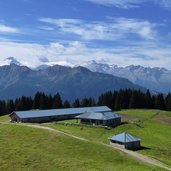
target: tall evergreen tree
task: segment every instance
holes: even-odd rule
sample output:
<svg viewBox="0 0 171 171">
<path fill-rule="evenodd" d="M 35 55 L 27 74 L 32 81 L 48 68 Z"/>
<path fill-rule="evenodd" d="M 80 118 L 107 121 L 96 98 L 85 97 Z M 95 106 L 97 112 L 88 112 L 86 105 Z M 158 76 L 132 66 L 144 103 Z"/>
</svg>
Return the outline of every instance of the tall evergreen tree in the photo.
<svg viewBox="0 0 171 171">
<path fill-rule="evenodd" d="M 40 105 L 41 92 L 37 92 L 35 95 L 33 102 L 33 107 L 31 108 L 35 109 L 39 109 Z"/>
<path fill-rule="evenodd" d="M 40 100 L 39 104 L 40 102 L 39 109 L 48 109 L 49 108 L 48 104 L 49 106 L 48 100 L 48 96 L 47 96 L 43 93 L 41 93 Z"/>
<path fill-rule="evenodd" d="M 53 99 L 51 93 L 48 97 L 48 108 L 51 109 L 52 109 L 53 105 Z"/>
<path fill-rule="evenodd" d="M 158 94 L 155 99 L 155 108 L 158 109 L 164 110 L 165 108 L 165 103 L 164 99 L 163 94 Z"/>
<path fill-rule="evenodd" d="M 137 107 L 136 94 L 135 92 L 132 92 L 132 94 L 130 98 L 129 107 L 130 108 L 132 109 Z"/>
<path fill-rule="evenodd" d="M 53 101 L 52 109 L 53 107 L 54 109 L 57 108 L 62 108 L 62 106 L 63 106 L 61 97 L 59 93 L 58 93 L 54 96 Z"/>
<path fill-rule="evenodd" d="M 89 99 L 87 98 L 83 98 L 81 101 L 81 106 L 84 107 L 88 107 L 89 105 Z"/>
<path fill-rule="evenodd" d="M 6 102 L 4 100 L 0 100 L 0 116 L 7 114 Z"/>
<path fill-rule="evenodd" d="M 15 106 L 13 100 L 8 100 L 6 103 L 6 110 L 7 114 L 9 114 L 15 110 Z"/>
<path fill-rule="evenodd" d="M 72 107 L 76 108 L 82 106 L 80 104 L 80 100 L 78 98 L 73 102 Z"/>
<path fill-rule="evenodd" d="M 91 107 L 91 106 L 95 106 L 96 104 L 95 100 L 94 99 L 90 97 L 88 100 L 89 102 L 88 106 Z"/>
<path fill-rule="evenodd" d="M 63 107 L 66 108 L 70 108 L 70 104 L 66 99 L 63 104 Z"/>
<path fill-rule="evenodd" d="M 152 98 L 149 90 L 148 89 L 145 95 L 145 101 L 146 105 L 145 103 L 146 108 L 152 108 L 153 107 L 152 102 Z"/>
<path fill-rule="evenodd" d="M 166 97 L 165 101 L 165 105 L 167 110 L 171 111 L 171 93 L 169 93 Z"/>
</svg>

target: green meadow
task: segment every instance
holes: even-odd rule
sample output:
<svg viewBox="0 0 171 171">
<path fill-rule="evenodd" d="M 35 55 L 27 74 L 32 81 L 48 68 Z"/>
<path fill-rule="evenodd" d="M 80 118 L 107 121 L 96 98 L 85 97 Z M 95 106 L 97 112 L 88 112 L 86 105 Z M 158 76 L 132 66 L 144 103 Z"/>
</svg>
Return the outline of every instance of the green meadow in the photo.
<svg viewBox="0 0 171 171">
<path fill-rule="evenodd" d="M 127 132 L 142 138 L 142 140 L 141 145 L 145 148 L 142 150 L 138 151 L 138 152 L 149 156 L 153 158 L 155 158 L 171 166 L 171 112 L 162 111 L 156 110 L 124 110 L 120 111 L 116 111 L 120 114 L 123 116 L 123 121 L 126 122 L 126 123 L 117 127 L 113 128 L 109 130 L 105 128 L 101 128 L 90 126 L 75 126 L 69 125 L 53 124 L 47 125 L 49 126 L 63 131 L 69 133 L 82 137 L 84 137 L 90 140 L 95 141 L 101 142 L 109 144 L 109 142 L 108 138 L 112 136 L 113 135 L 118 134 L 123 132 Z M 72 120 L 72 124 L 75 121 L 76 124 L 77 122 L 76 120 Z M 70 119 L 69 121 L 65 121 L 66 122 L 70 122 Z"/>
<path fill-rule="evenodd" d="M 89 126 L 76 126 L 68 124 L 61 125 L 56 123 L 48 124 L 42 124 L 45 126 L 52 127 L 59 130 L 91 140 L 92 141 L 83 141 L 58 133 L 46 130 L 18 125 L 16 124 L 0 124 L 0 170 L 19 171 L 25 170 L 30 171 L 34 170 L 39 171 L 76 171 L 126 171 L 159 171 L 163 169 L 148 165 L 122 152 L 99 143 L 100 142 L 109 144 L 108 138 L 115 134 L 125 132 L 131 133 L 142 138 L 142 146 L 147 148 L 138 152 L 157 159 L 171 166 L 171 113 L 163 111 L 151 110 L 125 110 L 116 112 L 122 114 L 124 121 L 127 123 L 111 129 Z M 0 119 L 1 123 L 5 122 L 10 119 L 6 116 L 2 116 Z M 77 123 L 77 120 L 68 120 L 67 123 Z"/>
<path fill-rule="evenodd" d="M 35 128 L 31 128 L 23 126 L 13 125 L 7 125 L 1 124 L 0 127 L 1 134 L 0 135 L 0 170 L 19 171 L 25 170 L 30 171 L 36 170 L 47 171 L 87 171 L 87 170 L 98 171 L 122 171 L 126 169 L 128 171 L 137 170 L 135 171 L 154 170 L 163 170 L 161 169 L 146 165 L 123 153 L 115 150 L 115 149 L 104 146 L 94 142 L 86 142 L 75 139 L 70 137 L 45 130 Z"/>
</svg>

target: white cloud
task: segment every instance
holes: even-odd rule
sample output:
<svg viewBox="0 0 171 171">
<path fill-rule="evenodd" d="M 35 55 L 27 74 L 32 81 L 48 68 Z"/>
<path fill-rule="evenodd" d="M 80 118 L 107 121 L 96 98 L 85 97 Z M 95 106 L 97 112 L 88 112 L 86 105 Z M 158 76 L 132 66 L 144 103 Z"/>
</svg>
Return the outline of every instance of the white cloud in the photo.
<svg viewBox="0 0 171 171">
<path fill-rule="evenodd" d="M 115 6 L 115 7 L 127 9 L 131 8 L 135 8 L 140 7 L 141 4 L 147 2 L 151 2 L 157 5 L 159 5 L 165 8 L 171 8 L 171 1 L 169 0 L 84 0 L 87 1 L 98 4 L 108 6 Z"/>
<path fill-rule="evenodd" d="M 118 39 L 125 38 L 131 34 L 135 34 L 141 38 L 146 39 L 154 39 L 156 36 L 156 32 L 155 30 L 156 24 L 150 23 L 149 21 L 133 19 L 123 18 L 116 18 L 109 22 L 100 22 L 96 21 L 92 22 L 88 22 L 83 20 L 71 19 L 60 19 L 44 18 L 40 18 L 39 21 L 46 23 L 51 24 L 56 26 L 56 30 L 59 31 L 64 34 L 68 33 L 69 34 L 73 34 L 81 37 L 82 39 L 87 40 L 114 40 Z"/>
<path fill-rule="evenodd" d="M 171 8 L 171 1 L 169 0 L 155 0 L 156 3 L 166 8 Z"/>
<path fill-rule="evenodd" d="M 81 24 L 81 20 L 75 19 L 70 19 L 64 18 L 66 19 L 60 19 L 46 18 L 40 18 L 39 21 L 40 21 L 51 24 L 58 25 L 61 27 L 62 27 L 72 24 L 72 25 L 77 24 Z"/>
<path fill-rule="evenodd" d="M 139 43 L 135 42 L 135 44 L 131 44 L 125 47 L 123 46 L 118 46 L 107 48 L 93 48 L 86 46 L 86 44 L 76 41 L 75 42 L 71 42 L 65 45 L 57 42 L 49 43 L 51 44 L 46 45 L 27 43 L 4 42 L 0 42 L 0 50 L 1 48 L 0 57 L 0 61 L 3 61 L 5 57 L 13 56 L 22 63 L 30 67 L 35 67 L 46 62 L 54 63 L 58 62 L 60 64 L 70 63 L 74 65 L 78 65 L 90 60 L 102 61 L 106 61 L 106 63 L 112 64 L 116 64 L 121 66 L 125 66 L 133 64 L 136 65 L 140 65 L 154 67 L 158 66 L 161 67 L 165 67 L 171 69 L 171 46 L 169 45 L 156 44 L 146 43 Z"/>
<path fill-rule="evenodd" d="M 7 26 L 2 24 L 0 24 L 0 33 L 19 33 L 19 29 L 18 29 L 14 27 Z"/>
<path fill-rule="evenodd" d="M 131 33 L 136 34 L 145 39 L 155 39 L 157 35 L 156 26 L 156 24 L 151 23 L 148 21 L 144 20 L 130 19 L 124 18 L 120 18 L 116 20 L 116 24 L 114 25 L 118 28 L 118 32 L 120 29 L 121 33 L 125 33 L 127 34 Z"/>
<path fill-rule="evenodd" d="M 85 0 L 93 3 L 101 4 L 99 5 L 111 6 L 115 6 L 119 8 L 125 8 L 125 9 L 138 7 L 140 3 L 141 3 L 145 0 Z"/>
<path fill-rule="evenodd" d="M 49 31 L 53 31 L 56 30 L 52 27 L 46 26 L 39 26 L 38 28 L 42 30 Z"/>
</svg>

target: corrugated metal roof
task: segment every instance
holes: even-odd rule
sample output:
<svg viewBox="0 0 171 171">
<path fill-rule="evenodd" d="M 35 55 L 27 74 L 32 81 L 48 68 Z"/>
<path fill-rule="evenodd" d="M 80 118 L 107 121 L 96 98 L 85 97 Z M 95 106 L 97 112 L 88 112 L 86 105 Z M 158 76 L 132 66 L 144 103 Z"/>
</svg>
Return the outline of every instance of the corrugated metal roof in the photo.
<svg viewBox="0 0 171 171">
<path fill-rule="evenodd" d="M 117 114 L 110 112 L 99 113 L 95 112 L 97 113 L 85 113 L 78 116 L 76 116 L 76 118 L 83 119 L 89 119 L 104 120 L 108 120 L 116 118 L 120 118 L 121 116 Z"/>
<path fill-rule="evenodd" d="M 16 111 L 15 113 L 21 118 L 28 118 L 43 117 L 50 116 L 65 115 L 80 114 L 90 112 L 104 112 L 111 111 L 111 109 L 106 106 L 99 106 L 95 107 L 89 107 L 75 108 L 59 109 L 42 110 L 38 110 L 22 111 Z"/>
<path fill-rule="evenodd" d="M 128 133 L 122 133 L 111 137 L 110 140 L 116 141 L 124 143 L 137 141 L 141 141 L 141 139 L 135 136 Z"/>
</svg>

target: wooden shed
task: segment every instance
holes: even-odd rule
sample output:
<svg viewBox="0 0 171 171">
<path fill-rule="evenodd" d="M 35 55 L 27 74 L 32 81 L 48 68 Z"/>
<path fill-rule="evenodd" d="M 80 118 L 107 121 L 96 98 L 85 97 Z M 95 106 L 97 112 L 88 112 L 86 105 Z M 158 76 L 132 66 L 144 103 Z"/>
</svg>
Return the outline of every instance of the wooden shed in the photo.
<svg viewBox="0 0 171 171">
<path fill-rule="evenodd" d="M 136 135 L 132 135 L 128 133 L 120 133 L 122 134 L 115 135 L 110 138 L 110 142 L 113 143 L 114 143 L 118 144 L 127 149 L 136 150 L 141 148 L 140 141 L 141 143 L 141 139 L 140 138 L 135 136 Z"/>
</svg>

